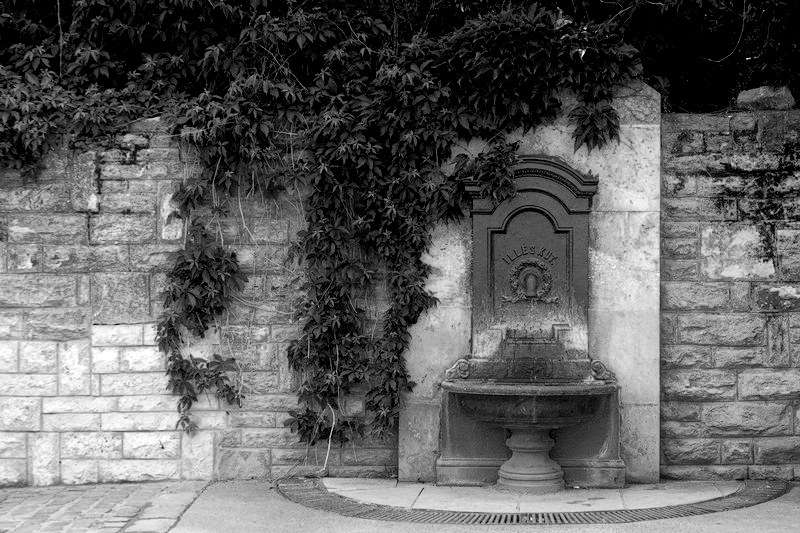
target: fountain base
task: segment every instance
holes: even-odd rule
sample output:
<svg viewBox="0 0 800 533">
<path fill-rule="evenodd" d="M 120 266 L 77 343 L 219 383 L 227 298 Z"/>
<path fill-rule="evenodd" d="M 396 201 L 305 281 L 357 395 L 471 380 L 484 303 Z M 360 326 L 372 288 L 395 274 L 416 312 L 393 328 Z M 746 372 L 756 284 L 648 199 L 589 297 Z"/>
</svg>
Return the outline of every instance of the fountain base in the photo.
<svg viewBox="0 0 800 533">
<path fill-rule="evenodd" d="M 550 428 L 516 428 L 508 428 L 511 432 L 511 436 L 506 440 L 506 444 L 512 452 L 512 456 L 501 466 L 498 472 L 498 488 L 533 494 L 546 494 L 560 491 L 564 489 L 563 472 L 559 464 L 550 458 L 550 452 L 556 442 L 549 436 Z"/>
</svg>

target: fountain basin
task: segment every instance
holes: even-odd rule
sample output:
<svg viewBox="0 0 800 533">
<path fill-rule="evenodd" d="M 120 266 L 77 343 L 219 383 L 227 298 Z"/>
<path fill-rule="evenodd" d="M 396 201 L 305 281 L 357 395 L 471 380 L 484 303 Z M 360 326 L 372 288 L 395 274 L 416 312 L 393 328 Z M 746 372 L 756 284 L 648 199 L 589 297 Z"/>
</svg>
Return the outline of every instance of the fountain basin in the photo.
<svg viewBox="0 0 800 533">
<path fill-rule="evenodd" d="M 502 382 L 487 380 L 456 379 L 445 381 L 441 384 L 443 389 L 455 395 L 456 400 L 467 415 L 485 423 L 502 426 L 511 433 L 505 444 L 512 450 L 512 456 L 498 470 L 498 487 L 517 491 L 538 494 L 556 492 L 564 488 L 563 472 L 559 464 L 548 456 L 555 442 L 550 436 L 550 430 L 576 425 L 592 420 L 606 409 L 607 399 L 617 391 L 617 385 L 600 380 L 573 383 L 553 382 Z"/>
</svg>

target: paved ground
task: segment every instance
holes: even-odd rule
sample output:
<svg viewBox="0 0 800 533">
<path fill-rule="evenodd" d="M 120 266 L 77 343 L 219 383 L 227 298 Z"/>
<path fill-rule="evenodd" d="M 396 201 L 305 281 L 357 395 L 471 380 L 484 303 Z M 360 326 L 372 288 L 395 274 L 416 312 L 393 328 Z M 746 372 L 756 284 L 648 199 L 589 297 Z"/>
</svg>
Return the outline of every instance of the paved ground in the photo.
<svg viewBox="0 0 800 533">
<path fill-rule="evenodd" d="M 140 533 L 148 532 L 193 533 L 286 533 L 341 532 L 352 533 L 395 532 L 422 533 L 433 531 L 438 533 L 475 532 L 507 533 L 525 531 L 548 533 L 695 533 L 786 533 L 800 531 L 800 486 L 781 498 L 754 507 L 703 516 L 620 525 L 572 526 L 468 526 L 380 522 L 349 518 L 306 508 L 285 500 L 265 481 L 235 481 L 209 484 L 202 482 L 176 482 L 9 489 L 0 489 L 0 532 L 18 533 L 109 532 Z"/>
<path fill-rule="evenodd" d="M 153 532 L 159 533 L 168 531 L 205 486 L 208 482 L 159 482 L 155 483 L 89 485 L 85 486 L 64 486 L 36 488 L 0 489 L 0 533 L 90 533 L 128 532 L 133 533 Z"/>
</svg>

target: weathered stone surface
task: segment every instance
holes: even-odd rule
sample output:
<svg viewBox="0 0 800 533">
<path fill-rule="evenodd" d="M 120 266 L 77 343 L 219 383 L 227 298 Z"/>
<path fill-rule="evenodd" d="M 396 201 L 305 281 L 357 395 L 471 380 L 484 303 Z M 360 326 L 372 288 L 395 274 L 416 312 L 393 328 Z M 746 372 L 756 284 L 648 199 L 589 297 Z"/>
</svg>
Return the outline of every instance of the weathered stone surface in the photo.
<svg viewBox="0 0 800 533">
<path fill-rule="evenodd" d="M 51 396 L 57 394 L 57 376 L 46 374 L 0 374 L 0 389 L 4 394 L 12 396 Z"/>
<path fill-rule="evenodd" d="M 87 396 L 72 396 L 68 397 L 50 397 L 42 399 L 42 413 L 91 413 L 106 412 L 114 410 L 117 405 L 117 398 L 109 397 Z"/>
<path fill-rule="evenodd" d="M 126 347 L 120 348 L 120 370 L 123 372 L 145 372 L 156 371 L 164 369 L 166 364 L 165 357 L 155 346 L 141 346 L 139 347 Z"/>
<path fill-rule="evenodd" d="M 771 285 L 758 284 L 754 289 L 755 304 L 760 310 L 774 312 L 792 312 L 800 310 L 800 284 L 795 283 L 791 284 Z"/>
<path fill-rule="evenodd" d="M 42 414 L 42 429 L 48 431 L 56 431 L 60 432 L 69 431 L 96 431 L 100 429 L 100 415 L 95 413 L 60 413 L 56 414 Z"/>
<path fill-rule="evenodd" d="M 714 464 L 719 462 L 720 454 L 720 441 L 709 439 L 667 439 L 662 442 L 662 451 L 668 464 Z"/>
<path fill-rule="evenodd" d="M 116 459 L 112 460 L 98 460 L 99 482 L 135 481 L 153 481 L 171 479 L 178 479 L 180 475 L 180 466 L 178 461 L 172 460 L 149 460 L 127 459 Z"/>
<path fill-rule="evenodd" d="M 98 460 L 81 460 L 63 459 L 61 462 L 61 482 L 68 485 L 74 485 L 96 483 L 99 481 L 98 472 Z"/>
<path fill-rule="evenodd" d="M 0 458 L 0 486 L 4 487 L 22 485 L 26 484 L 27 480 L 27 463 L 25 459 L 4 459 Z"/>
<path fill-rule="evenodd" d="M 94 374 L 117 373 L 120 371 L 120 348 L 115 346 L 92 347 L 92 371 Z"/>
<path fill-rule="evenodd" d="M 180 456 L 180 443 L 181 437 L 179 433 L 175 431 L 159 431 L 157 432 L 127 432 L 123 434 L 123 455 L 125 458 L 144 459 L 165 459 L 176 458 Z"/>
<path fill-rule="evenodd" d="M 94 459 L 107 458 L 122 458 L 122 435 L 116 433 L 102 432 L 66 432 L 61 434 L 61 458 L 77 459 L 88 458 Z"/>
<path fill-rule="evenodd" d="M 715 282 L 679 282 L 665 282 L 661 283 L 662 309 L 679 309 L 683 310 L 694 309 L 702 310 L 713 309 L 722 309 L 728 306 L 730 298 L 730 289 L 728 284 Z"/>
<path fill-rule="evenodd" d="M 687 402 L 667 401 L 660 404 L 661 412 L 661 417 L 663 420 L 684 421 L 700 421 L 700 407 L 698 403 L 694 402 Z"/>
<path fill-rule="evenodd" d="M 24 312 L 22 323 L 23 335 L 27 338 L 49 339 L 62 340 L 87 337 L 89 333 L 90 322 L 89 310 L 85 308 L 66 308 L 64 309 L 30 309 Z"/>
<path fill-rule="evenodd" d="M 437 403 L 411 403 L 401 412 L 398 448 L 398 473 L 400 481 L 407 481 L 422 482 L 435 480 L 436 476 L 435 467 L 439 439 L 440 415 L 441 406 Z"/>
<path fill-rule="evenodd" d="M 661 244 L 662 256 L 666 259 L 672 259 L 689 260 L 698 258 L 698 243 L 696 238 L 682 238 L 678 239 L 662 239 Z"/>
<path fill-rule="evenodd" d="M 153 240 L 155 236 L 155 221 L 151 215 L 145 214 L 102 214 L 90 217 L 89 226 L 90 242 L 94 244 L 144 243 Z"/>
<path fill-rule="evenodd" d="M 698 197 L 679 197 L 677 198 L 666 198 L 662 199 L 662 215 L 669 220 L 682 221 L 693 221 L 698 220 L 707 221 L 736 220 L 737 215 L 735 202 L 729 199 L 710 198 Z"/>
<path fill-rule="evenodd" d="M 106 374 L 101 376 L 101 390 L 103 395 L 137 395 L 158 394 L 162 393 L 166 390 L 167 380 L 162 371 L 157 373 L 132 373 Z"/>
<path fill-rule="evenodd" d="M 101 428 L 105 431 L 163 431 L 175 429 L 176 415 L 172 412 L 158 413 L 154 412 L 150 413 L 144 413 L 128 412 L 126 413 L 101 413 Z"/>
<path fill-rule="evenodd" d="M 92 328 L 91 338 L 93 346 L 137 346 L 143 344 L 143 325 L 135 324 L 95 325 Z"/>
<path fill-rule="evenodd" d="M 10 217 L 7 225 L 8 242 L 15 243 L 49 243 L 53 244 L 68 243 L 85 243 L 88 237 L 85 215 L 51 214 L 21 214 Z"/>
<path fill-rule="evenodd" d="M 268 448 L 273 446 L 284 447 L 298 444 L 296 435 L 292 434 L 288 428 L 269 428 L 265 429 L 246 429 L 242 431 L 242 446 L 248 448 Z"/>
<path fill-rule="evenodd" d="M 664 396 L 669 399 L 683 399 L 710 400 L 733 399 L 736 395 L 736 373 L 728 370 L 693 370 L 667 370 L 662 373 L 662 388 Z"/>
<path fill-rule="evenodd" d="M 737 480 L 746 479 L 748 475 L 748 466 L 719 466 L 696 465 L 692 466 L 663 466 L 661 469 L 662 478 L 676 480 Z"/>
<path fill-rule="evenodd" d="M 90 344 L 88 339 L 59 343 L 59 371 L 58 378 L 60 395 L 87 395 L 91 393 L 89 374 L 91 365 L 90 352 Z"/>
<path fill-rule="evenodd" d="M 778 370 L 756 369 L 742 370 L 739 376 L 739 397 L 746 400 L 790 398 L 796 398 L 800 393 L 800 369 L 782 369 Z"/>
<path fill-rule="evenodd" d="M 27 458 L 27 453 L 26 434 L 22 433 L 12 433 L 2 432 L 0 435 L 0 458 Z"/>
<path fill-rule="evenodd" d="M 721 464 L 752 464 L 753 460 L 752 446 L 752 442 L 748 440 L 744 441 L 732 440 L 725 440 L 721 442 Z"/>
<path fill-rule="evenodd" d="M 709 368 L 714 366 L 712 356 L 711 347 L 705 346 L 683 345 L 666 345 L 661 347 L 661 362 L 663 367 L 668 368 Z"/>
<path fill-rule="evenodd" d="M 2 284 L 0 284 L 0 306 L 11 307 L 41 307 L 71 306 L 76 304 L 77 294 L 77 279 L 73 276 L 59 276 L 40 274 L 8 274 L 2 276 Z"/>
<path fill-rule="evenodd" d="M 19 353 L 20 355 L 19 368 L 21 372 L 40 373 L 56 373 L 58 368 L 57 343 L 45 341 L 23 341 L 19 343 Z"/>
<path fill-rule="evenodd" d="M 43 254 L 42 267 L 45 271 L 62 272 L 90 272 L 120 270 L 128 270 L 129 260 L 127 246 L 118 245 L 89 246 L 85 245 L 45 245 Z"/>
<path fill-rule="evenodd" d="M 701 265 L 702 273 L 710 279 L 769 279 L 775 275 L 774 263 L 762 253 L 762 241 L 757 229 L 752 226 L 728 226 L 716 224 L 711 226 L 704 227 L 701 232 Z"/>
<path fill-rule="evenodd" d="M 761 316 L 754 314 L 688 314 L 679 316 L 678 320 L 679 328 L 679 337 L 681 342 L 693 344 L 708 345 L 745 346 L 761 344 L 764 337 L 765 319 Z"/>
<path fill-rule="evenodd" d="M 181 438 L 181 473 L 183 479 L 212 479 L 214 472 L 214 433 L 210 431 L 200 431 L 191 435 L 183 434 Z"/>
<path fill-rule="evenodd" d="M 740 109 L 753 110 L 790 109 L 794 106 L 795 100 L 787 86 L 776 87 L 768 86 L 763 86 L 742 91 L 737 96 L 737 105 Z"/>
<path fill-rule="evenodd" d="M 745 367 L 765 363 L 764 347 L 727 347 L 721 346 L 714 348 L 714 366 L 721 368 L 730 368 Z"/>
<path fill-rule="evenodd" d="M 753 449 L 754 453 L 754 459 L 756 464 L 767 464 L 796 463 L 800 462 L 800 437 L 772 437 L 770 438 L 760 438 L 755 440 Z"/>
<path fill-rule="evenodd" d="M 60 470 L 59 459 L 59 437 L 58 433 L 51 433 L 41 432 L 31 436 L 30 443 L 31 483 L 37 486 L 50 485 L 58 483 Z"/>
<path fill-rule="evenodd" d="M 792 407 L 783 403 L 766 403 L 739 402 L 733 403 L 708 404 L 703 407 L 702 419 L 709 431 L 716 435 L 782 435 L 791 434 L 792 428 Z"/>
<path fill-rule="evenodd" d="M 182 244 L 152 244 L 130 245 L 131 263 L 133 269 L 143 271 L 165 271 L 171 268 L 175 252 L 182 250 Z M 249 273 L 252 271 L 246 267 L 245 271 Z"/>
<path fill-rule="evenodd" d="M 143 322 L 149 319 L 150 307 L 148 296 L 148 281 L 146 275 L 137 273 L 117 273 L 113 274 L 92 274 L 92 298 L 93 322 L 97 324 L 112 324 L 138 322 Z"/>
<path fill-rule="evenodd" d="M 217 458 L 215 470 L 217 479 L 241 479 L 264 478 L 268 476 L 270 472 L 269 465 L 269 451 L 265 450 L 247 450 L 223 448 L 217 451 Z"/>
<path fill-rule="evenodd" d="M 773 479 L 792 480 L 794 476 L 794 469 L 792 465 L 752 465 L 748 467 L 748 478 L 753 479 Z"/>
<path fill-rule="evenodd" d="M 38 244 L 8 244 L 0 242 L 0 272 L 18 273 L 33 272 L 39 272 L 42 268 L 42 245 Z M 0 232 L 2 232 L 2 224 L 0 221 Z"/>
</svg>

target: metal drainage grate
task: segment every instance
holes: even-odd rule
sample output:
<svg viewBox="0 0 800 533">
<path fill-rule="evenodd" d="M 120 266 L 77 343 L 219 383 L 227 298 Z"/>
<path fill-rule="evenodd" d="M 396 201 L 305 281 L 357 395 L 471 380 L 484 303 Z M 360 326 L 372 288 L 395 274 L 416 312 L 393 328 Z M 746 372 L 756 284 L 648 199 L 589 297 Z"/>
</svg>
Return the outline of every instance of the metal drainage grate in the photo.
<svg viewBox="0 0 800 533">
<path fill-rule="evenodd" d="M 768 501 L 784 494 L 790 490 L 791 484 L 781 481 L 746 481 L 742 488 L 732 494 L 715 499 L 700 502 L 655 508 L 573 512 L 493 513 L 483 513 L 441 510 L 411 509 L 359 502 L 328 491 L 320 479 L 300 478 L 286 478 L 278 482 L 278 491 L 289 500 L 311 508 L 337 513 L 344 516 L 374 520 L 448 524 L 471 524 L 478 525 L 511 524 L 527 525 L 538 524 L 597 524 L 622 523 L 693 516 L 747 507 Z"/>
</svg>

